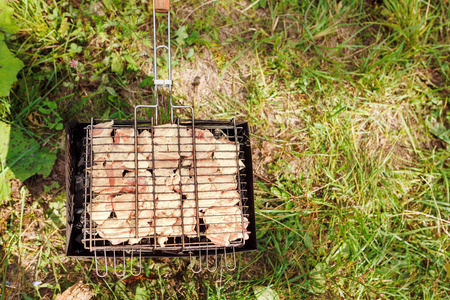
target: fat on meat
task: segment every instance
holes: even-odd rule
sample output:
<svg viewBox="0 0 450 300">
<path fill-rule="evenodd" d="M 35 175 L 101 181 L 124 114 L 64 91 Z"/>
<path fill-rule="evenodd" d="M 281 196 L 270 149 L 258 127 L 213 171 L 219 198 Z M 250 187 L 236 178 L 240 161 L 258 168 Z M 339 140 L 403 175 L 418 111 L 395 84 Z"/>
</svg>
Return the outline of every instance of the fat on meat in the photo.
<svg viewBox="0 0 450 300">
<path fill-rule="evenodd" d="M 134 237 L 134 227 L 126 220 L 122 220 L 115 218 L 110 218 L 105 221 L 100 225 L 96 229 L 100 236 L 110 241 L 114 245 L 121 244 L 119 243 L 127 242 L 129 239 Z"/>
<path fill-rule="evenodd" d="M 92 131 L 92 136 L 95 137 L 104 137 L 111 136 L 112 131 L 113 129 L 112 127 L 114 123 L 113 119 L 112 121 L 100 123 L 93 126 Z"/>
</svg>

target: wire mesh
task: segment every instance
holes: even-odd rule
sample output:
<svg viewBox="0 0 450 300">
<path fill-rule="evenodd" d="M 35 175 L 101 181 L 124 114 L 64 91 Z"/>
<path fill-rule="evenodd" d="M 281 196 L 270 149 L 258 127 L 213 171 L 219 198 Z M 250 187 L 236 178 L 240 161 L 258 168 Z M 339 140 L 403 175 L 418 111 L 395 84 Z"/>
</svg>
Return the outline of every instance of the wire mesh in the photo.
<svg viewBox="0 0 450 300">
<path fill-rule="evenodd" d="M 97 123 L 93 121 L 85 129 L 85 207 L 83 237 L 84 247 L 90 250 L 139 249 L 144 251 L 173 250 L 181 252 L 222 247 L 241 247 L 248 237 L 248 211 L 246 192 L 246 185 L 242 150 L 243 130 L 234 123 L 230 126 L 212 126 L 199 128 L 192 125 L 174 124 L 155 126 L 150 122 L 146 124 L 141 123 L 134 126 L 118 125 L 112 121 Z"/>
</svg>

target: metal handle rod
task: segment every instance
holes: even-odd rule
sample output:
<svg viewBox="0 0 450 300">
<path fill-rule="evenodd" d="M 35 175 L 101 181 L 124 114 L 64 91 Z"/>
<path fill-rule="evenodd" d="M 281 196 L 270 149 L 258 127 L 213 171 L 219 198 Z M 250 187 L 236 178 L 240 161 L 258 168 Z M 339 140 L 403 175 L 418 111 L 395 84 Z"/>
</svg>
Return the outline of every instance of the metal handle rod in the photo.
<svg viewBox="0 0 450 300">
<path fill-rule="evenodd" d="M 136 276 L 140 275 L 142 271 L 142 261 L 141 250 L 138 250 L 139 254 L 139 272 L 137 273 L 133 273 L 133 260 L 134 251 L 131 251 L 130 267 L 130 271 L 131 275 Z"/>
<path fill-rule="evenodd" d="M 236 264 L 236 260 L 235 247 L 232 247 L 233 257 L 233 266 L 231 269 L 228 265 L 227 256 L 226 246 L 224 249 L 224 253 L 225 265 L 228 271 L 231 271 L 235 270 L 237 265 Z"/>
<path fill-rule="evenodd" d="M 171 51 L 170 46 L 171 46 L 170 23 L 170 12 L 167 13 L 167 20 L 168 24 L 167 35 L 167 45 L 163 45 L 157 46 L 156 33 L 156 12 L 159 12 L 155 8 L 155 0 L 153 0 L 153 23 L 154 45 L 154 79 L 155 91 L 155 95 L 157 95 L 157 86 L 160 85 L 167 86 L 171 86 L 172 84 L 171 58 Z M 161 48 L 165 48 L 168 52 L 168 80 L 159 80 L 157 74 L 157 50 Z"/>
<path fill-rule="evenodd" d="M 171 119 L 171 123 L 174 124 L 174 109 L 190 109 L 192 114 L 192 119 L 194 119 L 194 111 L 192 106 L 174 105 L 172 95 L 172 86 L 173 82 L 172 77 L 171 49 L 171 35 L 170 28 L 171 30 L 170 15 L 170 5 L 169 0 L 153 0 L 153 22 L 154 44 L 154 89 L 156 101 L 156 107 L 159 103 L 158 88 L 161 87 L 168 87 L 169 91 L 169 96 Z M 167 13 L 167 20 L 168 24 L 167 35 L 167 45 L 157 45 L 156 38 L 156 12 L 160 12 Z M 168 79 L 158 79 L 157 52 L 158 49 L 163 49 L 167 50 L 168 56 Z M 158 123 L 156 117 L 156 125 Z"/>
<path fill-rule="evenodd" d="M 210 269 L 209 266 L 209 253 L 208 255 L 209 249 L 206 250 L 206 267 L 209 272 L 215 272 L 217 270 L 218 266 L 218 257 L 217 248 L 218 247 L 214 248 L 215 252 L 214 258 L 215 262 L 215 267 L 214 269 Z"/>
<path fill-rule="evenodd" d="M 123 259 L 123 271 L 122 273 L 118 273 L 117 270 L 116 265 L 117 267 L 116 252 L 117 251 L 113 250 L 114 264 L 114 273 L 119 277 L 123 277 L 125 275 L 126 271 L 126 264 L 125 251 L 122 251 Z"/>
<path fill-rule="evenodd" d="M 102 251 L 104 252 L 105 270 L 105 272 L 102 276 L 98 271 L 98 264 L 97 255 L 97 251 L 94 251 L 94 257 L 95 263 L 96 273 L 98 277 L 106 277 L 108 274 L 108 269 L 107 262 L 106 251 Z"/>
<path fill-rule="evenodd" d="M 195 262 L 193 264 L 192 259 L 192 252 L 189 252 L 190 262 L 191 267 L 191 271 L 194 273 L 200 273 L 202 269 L 201 256 L 201 252 L 199 249 L 199 266 L 198 270 L 194 270 L 194 266 Z M 194 257 L 195 259 L 195 256 Z"/>
</svg>

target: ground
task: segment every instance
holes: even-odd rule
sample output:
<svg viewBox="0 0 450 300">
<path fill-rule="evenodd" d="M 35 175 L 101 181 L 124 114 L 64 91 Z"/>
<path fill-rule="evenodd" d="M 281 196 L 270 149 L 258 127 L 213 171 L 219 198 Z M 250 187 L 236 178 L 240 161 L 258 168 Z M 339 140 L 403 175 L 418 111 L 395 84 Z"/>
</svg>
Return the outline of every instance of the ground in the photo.
<svg viewBox="0 0 450 300">
<path fill-rule="evenodd" d="M 9 180 L 11 190 L 10 199 L 0 201 L 0 224 L 2 264 L 2 299 L 51 299 L 80 280 L 93 289 L 95 299 L 174 299 L 327 299 L 448 299 L 450 295 L 450 183 L 450 118 L 449 107 L 450 7 L 448 1 L 391 0 L 325 1 L 172 1 L 172 65 L 175 103 L 193 106 L 198 119 L 236 119 L 248 121 L 250 127 L 255 181 L 258 251 L 237 255 L 237 269 L 229 272 L 223 267 L 214 273 L 192 274 L 188 259 L 144 259 L 142 275 L 121 278 L 110 272 L 106 278 L 96 277 L 93 261 L 68 258 L 64 255 L 65 235 L 64 123 L 70 120 L 88 121 L 92 117 L 119 119 L 132 118 L 134 105 L 152 102 L 153 91 L 153 41 L 151 5 L 148 1 L 31 1 L 6 1 L 14 10 L 13 19 L 20 29 L 13 34 L 0 24 L 6 45 L 25 65 L 7 97 L 0 97 L 0 119 L 11 124 L 57 156 L 49 176 L 35 175 L 23 181 Z M 157 38 L 162 38 L 167 28 L 166 18 L 159 14 Z M 157 63 L 162 77 L 167 71 L 167 57 L 162 54 Z M 170 116 L 162 111 L 162 122 L 170 122 Z M 140 117 L 151 117 L 151 112 L 141 111 Z M 188 116 L 188 111 L 178 111 L 179 116 Z"/>
</svg>

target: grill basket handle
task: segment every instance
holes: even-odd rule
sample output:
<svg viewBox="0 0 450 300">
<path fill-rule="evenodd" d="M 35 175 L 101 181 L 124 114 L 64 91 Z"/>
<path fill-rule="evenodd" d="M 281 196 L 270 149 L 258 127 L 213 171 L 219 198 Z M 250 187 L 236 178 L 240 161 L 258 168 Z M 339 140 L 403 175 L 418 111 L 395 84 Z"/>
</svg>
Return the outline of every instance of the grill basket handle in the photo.
<svg viewBox="0 0 450 300">
<path fill-rule="evenodd" d="M 170 0 L 154 0 L 154 7 L 156 12 L 161 13 L 168 13 L 170 9 Z"/>
</svg>

